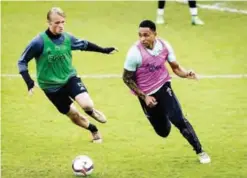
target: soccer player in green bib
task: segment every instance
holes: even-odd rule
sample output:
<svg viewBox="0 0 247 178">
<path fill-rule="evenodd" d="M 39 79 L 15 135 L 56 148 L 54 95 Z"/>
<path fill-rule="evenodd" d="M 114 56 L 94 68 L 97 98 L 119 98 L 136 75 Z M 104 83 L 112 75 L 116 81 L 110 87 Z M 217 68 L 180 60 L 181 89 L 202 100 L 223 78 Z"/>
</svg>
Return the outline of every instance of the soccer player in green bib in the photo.
<svg viewBox="0 0 247 178">
<path fill-rule="evenodd" d="M 76 39 L 73 35 L 64 32 L 65 14 L 61 8 L 55 7 L 49 10 L 47 14 L 48 29 L 35 37 L 26 48 L 18 61 L 19 72 L 27 85 L 29 94 L 33 94 L 35 84 L 28 72 L 28 62 L 35 57 L 38 84 L 50 101 L 53 103 L 60 113 L 67 115 L 71 120 L 75 124 L 90 131 L 93 137 L 93 143 L 102 143 L 102 138 L 97 128 L 94 124 L 90 123 L 88 119 L 80 113 L 73 104 L 73 100 L 77 102 L 82 109 L 91 117 L 101 123 L 105 123 L 107 120 L 103 113 L 95 109 L 93 102 L 89 95 L 85 86 L 79 77 L 77 77 L 77 73 L 75 69 L 72 65 L 72 50 L 76 50 L 100 52 L 106 54 L 111 54 L 118 50 L 112 47 L 103 48 L 95 44 L 85 40 Z"/>
</svg>

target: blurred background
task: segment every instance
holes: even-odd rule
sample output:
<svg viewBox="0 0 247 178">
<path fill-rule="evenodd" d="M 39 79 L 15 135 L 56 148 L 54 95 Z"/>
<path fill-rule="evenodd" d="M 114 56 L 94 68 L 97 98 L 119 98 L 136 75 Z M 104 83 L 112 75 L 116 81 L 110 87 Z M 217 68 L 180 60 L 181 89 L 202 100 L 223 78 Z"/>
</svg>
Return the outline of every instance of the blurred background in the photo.
<svg viewBox="0 0 247 178">
<path fill-rule="evenodd" d="M 178 61 L 186 68 L 193 68 L 201 77 L 199 82 L 176 78 L 173 79 L 173 88 L 182 105 L 184 112 L 194 127 L 205 149 L 212 158 L 212 163 L 208 165 L 200 165 L 194 152 L 174 126 L 170 135 L 167 139 L 162 139 L 156 135 L 142 112 L 137 99 L 131 95 L 121 78 L 124 63 L 127 51 L 138 39 L 138 24 L 145 19 L 156 21 L 157 1 L 106 1 L 40 2 L 14 2 L 6 1 L 1 3 L 1 108 L 2 156 L 1 165 L 3 178 L 36 178 L 73 177 L 71 163 L 74 157 L 80 154 L 86 154 L 94 160 L 95 168 L 94 173 L 89 177 L 96 178 L 162 178 L 166 177 L 179 178 L 246 178 L 247 174 L 246 166 L 247 162 L 247 97 L 246 93 L 247 85 L 247 2 L 241 1 L 198 1 L 198 16 L 206 23 L 202 26 L 191 26 L 191 16 L 188 6 L 183 2 L 168 1 L 165 10 L 165 24 L 157 25 L 158 36 L 168 41 L 174 49 Z M 18 73 L 17 62 L 21 54 L 32 39 L 41 32 L 47 30 L 46 15 L 49 9 L 54 6 L 61 7 L 67 15 L 65 29 L 76 37 L 87 40 L 102 46 L 118 46 L 119 52 L 113 55 L 107 55 L 90 52 L 73 52 L 73 63 L 78 73 L 82 78 L 97 108 L 103 111 L 108 118 L 108 123 L 104 125 L 97 124 L 101 131 L 104 139 L 103 144 L 90 144 L 90 133 L 72 124 L 65 116 L 59 114 L 56 109 L 46 98 L 40 89 L 36 88 L 35 93 L 32 97 L 28 97 L 26 85 Z M 29 72 L 35 76 L 35 59 L 29 63 Z"/>
</svg>

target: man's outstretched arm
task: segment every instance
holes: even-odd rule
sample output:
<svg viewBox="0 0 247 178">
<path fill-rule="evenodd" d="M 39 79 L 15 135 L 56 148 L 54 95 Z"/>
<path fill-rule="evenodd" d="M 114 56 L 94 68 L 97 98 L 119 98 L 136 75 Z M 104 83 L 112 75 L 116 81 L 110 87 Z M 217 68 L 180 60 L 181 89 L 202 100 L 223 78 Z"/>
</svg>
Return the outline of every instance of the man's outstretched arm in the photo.
<svg viewBox="0 0 247 178">
<path fill-rule="evenodd" d="M 98 45 L 94 43 L 90 42 L 86 40 L 79 39 L 75 37 L 72 35 L 70 35 L 71 41 L 71 49 L 74 50 L 90 51 L 103 53 L 108 54 L 110 54 L 118 50 L 114 47 L 107 47 L 105 48 Z"/>
<path fill-rule="evenodd" d="M 197 77 L 196 73 L 195 73 L 191 70 L 186 70 L 176 61 L 172 61 L 174 62 L 169 62 L 170 65 L 174 73 L 178 76 L 182 78 L 197 79 Z"/>
</svg>

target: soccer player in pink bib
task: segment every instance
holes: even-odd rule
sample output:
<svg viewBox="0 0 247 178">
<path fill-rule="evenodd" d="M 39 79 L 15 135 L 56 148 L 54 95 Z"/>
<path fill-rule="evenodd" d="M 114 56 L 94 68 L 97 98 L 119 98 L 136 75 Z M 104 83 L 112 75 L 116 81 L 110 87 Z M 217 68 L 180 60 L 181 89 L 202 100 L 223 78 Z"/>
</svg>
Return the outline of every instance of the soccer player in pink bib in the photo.
<svg viewBox="0 0 247 178">
<path fill-rule="evenodd" d="M 124 66 L 123 79 L 125 83 L 138 98 L 144 113 L 158 135 L 165 138 L 169 135 L 171 127 L 171 123 L 176 126 L 192 147 L 198 156 L 200 163 L 205 164 L 211 161 L 207 153 L 203 150 L 200 142 L 191 124 L 184 116 L 180 105 L 171 86 L 171 77 L 165 65 L 166 62 L 168 62 L 174 73 L 181 78 L 197 79 L 197 75 L 191 70 L 185 70 L 177 61 L 173 49 L 167 41 L 157 38 L 156 27 L 155 23 L 149 20 L 143 20 L 139 26 L 139 41 L 137 42 L 129 49 Z"/>
</svg>

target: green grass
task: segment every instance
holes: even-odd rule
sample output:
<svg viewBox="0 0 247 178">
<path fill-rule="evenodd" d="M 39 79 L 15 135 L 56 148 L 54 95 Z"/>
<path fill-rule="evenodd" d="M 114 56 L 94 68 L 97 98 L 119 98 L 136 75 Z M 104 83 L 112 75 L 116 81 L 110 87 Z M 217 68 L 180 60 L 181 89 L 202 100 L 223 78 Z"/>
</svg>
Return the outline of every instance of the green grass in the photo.
<svg viewBox="0 0 247 178">
<path fill-rule="evenodd" d="M 3 178 L 52 178 L 56 177 L 65 178 L 73 178 L 71 163 L 74 157 L 80 154 L 86 154 L 94 160 L 95 169 L 90 178 L 162 178 L 166 177 L 177 178 L 245 178 L 247 174 L 246 166 L 247 162 L 247 117 L 247 96 L 245 92 L 247 88 L 247 79 L 203 79 L 197 82 L 180 79 L 173 79 L 173 87 L 182 105 L 184 112 L 194 127 L 204 147 L 212 158 L 212 163 L 208 165 L 199 165 L 196 156 L 187 142 L 174 126 L 168 139 L 162 139 L 156 135 L 142 112 L 138 102 L 129 92 L 127 88 L 120 79 L 83 79 L 96 106 L 106 114 L 109 122 L 104 125 L 96 123 L 105 138 L 103 144 L 90 144 L 90 134 L 74 125 L 64 116 L 59 114 L 40 89 L 35 89 L 35 95 L 28 97 L 25 84 L 21 78 L 1 77 L 1 105 L 2 159 L 1 165 Z M 74 62 L 79 74 L 121 74 L 126 53 L 129 47 L 138 39 L 137 32 L 139 22 L 146 18 L 155 19 L 156 2 L 2 2 L 2 41 L 1 74 L 17 74 L 17 61 L 24 48 L 33 37 L 46 28 L 45 19 L 47 10 L 54 5 L 62 7 L 68 15 L 66 28 L 76 36 L 80 37 L 104 46 L 116 45 L 121 51 L 111 56 L 96 53 L 74 52 Z M 192 68 L 200 74 L 236 74 L 247 73 L 246 53 L 247 25 L 247 16 L 243 15 L 198 9 L 200 16 L 207 24 L 203 27 L 191 27 L 188 9 L 185 5 L 169 2 L 166 11 L 167 25 L 158 26 L 158 32 L 161 37 L 168 39 L 174 48 L 178 59 L 185 68 Z M 29 67 L 31 73 L 35 74 L 35 64 L 33 60 Z"/>
</svg>

